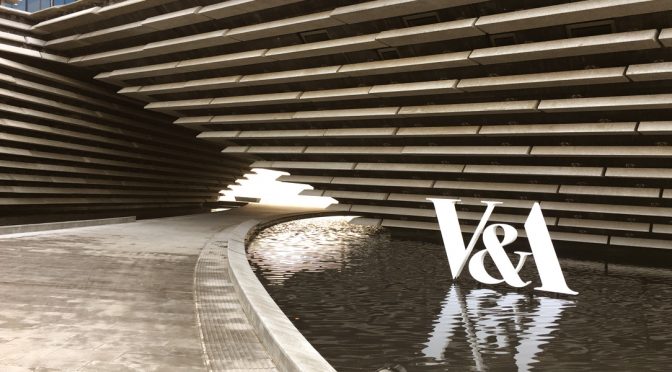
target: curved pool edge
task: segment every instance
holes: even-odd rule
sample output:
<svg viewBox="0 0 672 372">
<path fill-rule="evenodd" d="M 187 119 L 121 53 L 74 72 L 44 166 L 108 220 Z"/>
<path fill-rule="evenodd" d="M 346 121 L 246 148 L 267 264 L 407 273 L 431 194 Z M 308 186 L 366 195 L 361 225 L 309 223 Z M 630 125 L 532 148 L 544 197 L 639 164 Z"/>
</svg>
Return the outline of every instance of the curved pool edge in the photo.
<svg viewBox="0 0 672 372">
<path fill-rule="evenodd" d="M 254 273 L 246 255 L 246 245 L 251 238 L 264 228 L 280 223 L 298 219 L 339 215 L 344 213 L 320 211 L 283 214 L 265 219 L 248 220 L 238 225 L 229 232 L 228 248 L 228 262 L 231 279 L 238 294 L 244 311 L 256 331 L 259 338 L 279 370 L 286 371 L 335 372 L 335 370 L 305 338 L 273 300 Z"/>
</svg>

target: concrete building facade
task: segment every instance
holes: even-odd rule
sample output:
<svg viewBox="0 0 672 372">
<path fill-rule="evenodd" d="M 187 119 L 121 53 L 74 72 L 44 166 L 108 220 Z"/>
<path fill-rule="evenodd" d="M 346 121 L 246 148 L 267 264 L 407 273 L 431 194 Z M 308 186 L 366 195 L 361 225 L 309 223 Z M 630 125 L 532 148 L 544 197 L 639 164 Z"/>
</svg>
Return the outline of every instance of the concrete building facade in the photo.
<svg viewBox="0 0 672 372">
<path fill-rule="evenodd" d="M 313 185 L 310 195 L 331 196 L 341 203 L 331 208 L 366 217 L 368 223 L 423 231 L 439 229 L 429 197 L 459 198 L 462 222 L 473 228 L 481 217 L 483 199 L 503 201 L 490 220 L 511 223 L 523 223 L 533 202 L 540 201 L 554 240 L 623 247 L 672 248 L 672 115 L 672 1 L 666 0 L 489 0 L 426 0 L 324 1 L 270 0 L 80 1 L 30 14 L 3 7 L 0 13 L 0 141 L 1 223 L 80 215 L 158 215 L 208 208 L 223 188 L 252 166 L 290 172 L 283 180 Z"/>
</svg>

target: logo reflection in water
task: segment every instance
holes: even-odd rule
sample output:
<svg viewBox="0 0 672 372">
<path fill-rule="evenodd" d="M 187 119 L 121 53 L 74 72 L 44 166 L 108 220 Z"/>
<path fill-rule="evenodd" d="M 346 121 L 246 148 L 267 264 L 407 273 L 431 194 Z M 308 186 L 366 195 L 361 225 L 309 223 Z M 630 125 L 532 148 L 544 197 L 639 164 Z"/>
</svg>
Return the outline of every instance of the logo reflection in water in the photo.
<svg viewBox="0 0 672 372">
<path fill-rule="evenodd" d="M 591 372 L 598 371 L 621 372 L 641 371 L 668 372 L 672 363 L 672 270 L 610 264 L 608 274 L 603 262 L 561 259 L 563 271 L 579 295 L 557 298 L 531 290 L 533 284 L 523 290 L 511 290 L 503 283 L 495 287 L 479 283 L 466 275 L 457 281 L 452 278 L 444 246 L 420 241 L 395 239 L 385 230 L 349 224 L 341 217 L 326 217 L 285 223 L 263 230 L 248 247 L 248 256 L 255 271 L 269 293 L 307 339 L 340 372 L 406 371 L 411 372 L 551 371 Z M 533 285 L 538 285 L 536 265 L 532 261 L 521 269 L 520 276 L 534 280 Z M 485 267 L 494 274 L 498 267 L 488 260 Z"/>
<path fill-rule="evenodd" d="M 552 334 L 565 309 L 574 307 L 574 301 L 537 296 L 535 303 L 531 303 L 526 296 L 518 293 L 502 293 L 488 289 L 475 289 L 464 292 L 458 285 L 453 285 L 447 293 L 442 309 L 435 322 L 435 326 L 422 352 L 427 357 L 440 361 L 448 361 L 450 356 L 445 353 L 453 337 L 460 328 L 465 333 L 473 355 L 474 367 L 481 372 L 489 367 L 483 357 L 483 353 L 513 354 L 518 371 L 530 371 L 532 363 L 536 362 L 535 357 L 542 351 L 541 346 L 552 341 Z"/>
</svg>

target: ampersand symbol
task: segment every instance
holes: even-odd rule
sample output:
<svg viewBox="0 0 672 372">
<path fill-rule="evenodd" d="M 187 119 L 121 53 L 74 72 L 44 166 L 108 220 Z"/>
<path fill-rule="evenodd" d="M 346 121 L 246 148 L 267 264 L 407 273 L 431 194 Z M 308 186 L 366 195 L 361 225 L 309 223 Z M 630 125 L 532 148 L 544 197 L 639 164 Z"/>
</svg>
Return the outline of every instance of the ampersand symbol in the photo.
<svg viewBox="0 0 672 372">
<path fill-rule="evenodd" d="M 515 268 L 505 252 L 504 247 L 517 239 L 518 235 L 517 231 L 513 226 L 505 224 L 492 224 L 484 229 L 483 234 L 483 241 L 486 249 L 480 251 L 473 255 L 469 263 L 469 270 L 473 278 L 485 284 L 498 284 L 504 281 L 508 284 L 514 287 L 524 287 L 532 282 L 525 282 L 519 277 L 518 273 L 523 266 L 527 257 L 533 253 L 526 252 L 513 252 L 520 256 L 518 264 Z M 486 270 L 484 264 L 484 260 L 487 253 L 491 256 L 498 270 L 502 276 L 502 279 L 497 279 L 491 276 Z M 501 242 L 497 235 L 497 228 L 502 228 L 504 232 Z"/>
</svg>

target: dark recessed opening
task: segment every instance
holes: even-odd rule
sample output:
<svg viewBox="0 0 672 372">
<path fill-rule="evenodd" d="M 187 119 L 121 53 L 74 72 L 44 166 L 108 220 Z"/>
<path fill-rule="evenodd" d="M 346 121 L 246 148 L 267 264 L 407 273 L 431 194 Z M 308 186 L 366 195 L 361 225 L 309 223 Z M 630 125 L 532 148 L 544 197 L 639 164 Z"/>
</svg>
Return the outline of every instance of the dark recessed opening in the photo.
<svg viewBox="0 0 672 372">
<path fill-rule="evenodd" d="M 598 22 L 592 22 L 569 25 L 566 26 L 568 37 L 581 37 L 598 35 L 609 34 L 614 32 L 614 21 L 600 21 Z"/>
<path fill-rule="evenodd" d="M 404 22 L 407 27 L 411 27 L 425 25 L 439 22 L 438 14 L 434 12 L 425 13 L 408 16 L 403 17 Z"/>
<path fill-rule="evenodd" d="M 381 59 L 384 60 L 396 59 L 400 58 L 399 51 L 395 48 L 381 48 L 383 49 L 378 49 L 377 51 Z"/>
<path fill-rule="evenodd" d="M 317 30 L 315 31 L 303 32 L 299 34 L 304 43 L 310 43 L 328 40 L 330 39 L 328 32 L 325 30 Z"/>
<path fill-rule="evenodd" d="M 492 46 L 501 46 L 512 45 L 517 44 L 517 40 L 515 34 L 511 33 L 506 34 L 490 35 L 490 39 Z"/>
</svg>

